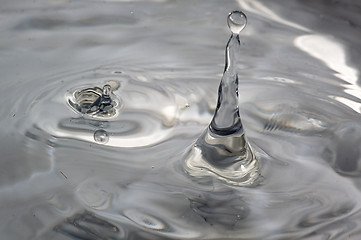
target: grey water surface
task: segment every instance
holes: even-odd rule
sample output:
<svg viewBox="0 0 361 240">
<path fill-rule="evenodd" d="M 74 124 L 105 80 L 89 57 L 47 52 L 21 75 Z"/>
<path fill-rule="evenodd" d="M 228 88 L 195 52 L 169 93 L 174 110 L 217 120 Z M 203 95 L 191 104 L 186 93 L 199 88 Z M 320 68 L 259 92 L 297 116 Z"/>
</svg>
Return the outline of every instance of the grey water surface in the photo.
<svg viewBox="0 0 361 240">
<path fill-rule="evenodd" d="M 222 1 L 210 0 L 189 1 L 177 0 L 131 1 L 121 0 L 51 0 L 21 1 L 1 0 L 0 7 L 0 224 L 0 239 L 9 240 L 138 239 L 256 239 L 260 240 L 299 239 L 315 240 L 332 239 L 348 239 L 357 240 L 361 238 L 361 46 L 361 2 L 354 0 L 307 1 L 255 0 Z M 226 23 L 228 12 L 241 9 L 247 16 L 248 24 L 240 35 L 242 53 L 238 78 L 239 109 L 245 133 L 258 162 L 259 179 L 256 185 L 242 186 L 227 183 L 211 176 L 206 179 L 190 175 L 183 168 L 185 155 L 210 123 L 216 108 L 218 89 L 224 67 L 224 52 L 230 33 Z M 111 92 L 116 100 L 115 113 L 110 116 L 94 117 L 75 111 L 69 103 L 76 91 L 88 88 L 100 89 L 109 82 L 120 84 Z"/>
</svg>

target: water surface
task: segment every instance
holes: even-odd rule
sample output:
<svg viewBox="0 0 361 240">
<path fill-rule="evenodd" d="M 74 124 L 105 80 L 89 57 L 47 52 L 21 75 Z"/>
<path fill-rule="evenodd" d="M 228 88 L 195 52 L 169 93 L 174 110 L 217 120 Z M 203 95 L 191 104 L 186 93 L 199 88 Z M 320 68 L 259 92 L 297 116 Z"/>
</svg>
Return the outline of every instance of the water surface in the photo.
<svg viewBox="0 0 361 240">
<path fill-rule="evenodd" d="M 361 95 L 360 82 L 361 50 L 359 45 L 361 20 L 359 14 L 361 6 L 357 1 L 218 1 L 44 1 L 20 2 L 3 0 L 0 7 L 1 128 L 0 163 L 0 231 L 4 239 L 239 239 L 359 239 L 361 235 L 360 191 L 361 187 Z M 186 154 L 210 122 L 216 107 L 217 89 L 224 66 L 224 49 L 230 34 L 226 22 L 227 13 L 240 8 L 248 15 L 248 25 L 241 33 L 242 51 L 239 79 L 239 105 L 245 132 L 259 162 L 260 180 L 257 185 L 250 187 L 235 186 L 211 177 L 199 179 L 184 172 L 183 163 Z M 88 117 L 78 113 L 68 103 L 68 98 L 79 89 L 104 86 L 109 81 L 119 82 L 119 87 L 112 92 L 118 98 L 117 114 L 109 118 Z"/>
</svg>

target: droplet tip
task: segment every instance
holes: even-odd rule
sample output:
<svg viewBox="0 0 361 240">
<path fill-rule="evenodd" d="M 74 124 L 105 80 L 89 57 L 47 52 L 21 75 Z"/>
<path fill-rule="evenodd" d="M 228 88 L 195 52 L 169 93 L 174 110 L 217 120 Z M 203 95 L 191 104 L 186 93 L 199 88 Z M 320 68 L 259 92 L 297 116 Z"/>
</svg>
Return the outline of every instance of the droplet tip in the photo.
<svg viewBox="0 0 361 240">
<path fill-rule="evenodd" d="M 247 23 L 247 18 L 245 14 L 243 12 L 239 11 L 233 11 L 231 12 L 230 12 L 227 19 L 227 23 L 229 27 L 233 34 L 239 34 L 245 27 Z"/>
</svg>

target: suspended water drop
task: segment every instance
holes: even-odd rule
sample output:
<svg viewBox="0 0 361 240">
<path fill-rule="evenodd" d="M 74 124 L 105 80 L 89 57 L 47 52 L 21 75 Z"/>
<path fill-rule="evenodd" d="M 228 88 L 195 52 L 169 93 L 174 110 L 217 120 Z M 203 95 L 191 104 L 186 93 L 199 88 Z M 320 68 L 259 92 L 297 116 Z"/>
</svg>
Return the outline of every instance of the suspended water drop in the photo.
<svg viewBox="0 0 361 240">
<path fill-rule="evenodd" d="M 245 14 L 243 12 L 239 11 L 232 11 L 228 16 L 227 23 L 231 31 L 235 34 L 239 34 L 245 27 L 247 23 L 247 19 Z"/>
<path fill-rule="evenodd" d="M 94 140 L 99 143 L 104 144 L 106 144 L 109 140 L 109 134 L 104 130 L 96 130 L 94 133 Z"/>
<path fill-rule="evenodd" d="M 217 107 L 210 125 L 197 141 L 186 157 L 185 164 L 185 170 L 191 175 L 197 177 L 202 177 L 213 176 L 230 184 L 244 186 L 252 185 L 258 177 L 258 163 L 245 136 L 238 106 L 238 68 L 237 66 L 240 61 L 240 50 L 241 46 L 238 33 L 246 26 L 246 17 L 241 11 L 234 11 L 228 15 L 228 25 L 233 34 L 231 35 L 226 48 L 226 57 L 225 68 L 221 82 L 219 86 Z"/>
</svg>

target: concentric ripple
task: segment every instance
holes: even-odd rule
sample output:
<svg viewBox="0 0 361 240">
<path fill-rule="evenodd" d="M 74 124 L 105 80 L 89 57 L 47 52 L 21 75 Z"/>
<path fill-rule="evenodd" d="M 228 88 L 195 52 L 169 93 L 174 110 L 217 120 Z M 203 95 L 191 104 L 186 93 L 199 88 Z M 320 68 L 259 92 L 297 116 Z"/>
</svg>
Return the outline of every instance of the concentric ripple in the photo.
<svg viewBox="0 0 361 240">
<path fill-rule="evenodd" d="M 123 239 L 256 240 L 304 239 L 360 240 L 361 224 L 360 74 L 361 56 L 359 49 L 361 34 L 360 2 L 356 1 L 264 1 L 260 0 L 224 1 L 195 1 L 189 4 L 183 1 L 44 1 L 20 1 L 2 0 L 0 8 L 0 68 L 1 72 L 0 145 L 0 239 L 28 240 Z M 223 68 L 224 47 L 230 33 L 225 21 L 229 10 L 243 11 L 248 16 L 233 15 L 229 22 L 233 35 L 240 34 L 236 68 L 238 76 L 227 75 L 238 84 L 221 91 L 231 92 L 232 108 L 219 107 L 220 116 L 208 130 L 213 114 L 217 109 L 217 89 Z M 221 138 L 234 133 L 240 133 L 228 138 Z M 216 161 L 220 155 L 226 161 Z"/>
</svg>

